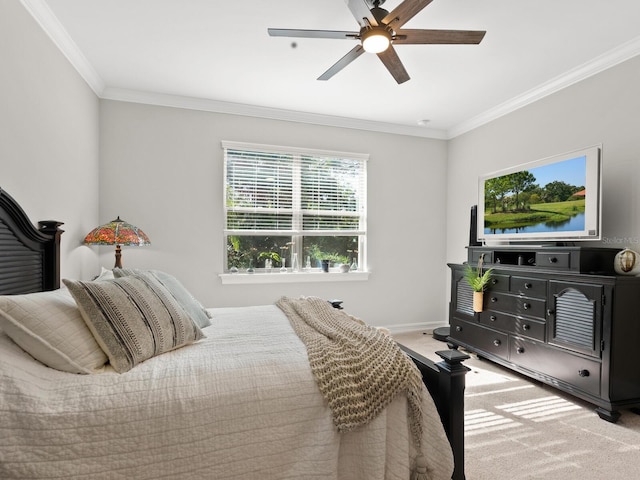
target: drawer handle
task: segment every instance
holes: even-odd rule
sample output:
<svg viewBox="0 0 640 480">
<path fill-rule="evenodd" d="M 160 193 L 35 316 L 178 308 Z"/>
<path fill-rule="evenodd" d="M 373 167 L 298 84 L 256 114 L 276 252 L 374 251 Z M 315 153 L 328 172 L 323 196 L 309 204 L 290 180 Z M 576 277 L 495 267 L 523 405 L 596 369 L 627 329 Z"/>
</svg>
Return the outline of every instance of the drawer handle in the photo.
<svg viewBox="0 0 640 480">
<path fill-rule="evenodd" d="M 557 263 L 558 259 L 555 257 L 549 257 L 549 262 L 553 264 L 556 263 Z"/>
<path fill-rule="evenodd" d="M 497 318 L 495 315 L 491 315 L 490 318 L 491 321 L 494 322 L 498 319 Z"/>
<path fill-rule="evenodd" d="M 526 351 L 525 350 L 523 347 L 519 347 L 516 349 L 516 353 L 518 354 L 522 354 Z"/>
<path fill-rule="evenodd" d="M 532 284 L 530 283 L 525 283 L 524 286 L 525 289 L 530 289 L 532 288 Z"/>
<path fill-rule="evenodd" d="M 455 328 L 457 332 L 461 332 L 463 330 L 461 326 L 457 325 L 459 326 L 456 326 Z"/>
<path fill-rule="evenodd" d="M 590 373 L 588 370 L 584 369 L 583 370 L 579 370 L 578 373 L 580 377 L 589 377 Z"/>
<path fill-rule="evenodd" d="M 494 285 L 496 285 L 498 282 L 498 280 L 494 278 L 494 279 L 491 280 L 491 284 Z"/>
<path fill-rule="evenodd" d="M 524 301 L 523 306 L 524 310 L 527 310 L 531 308 L 531 304 L 529 304 L 525 302 Z"/>
<path fill-rule="evenodd" d="M 531 328 L 529 324 L 524 324 L 523 326 L 523 330 L 527 331 L 531 329 L 529 328 Z"/>
<path fill-rule="evenodd" d="M 499 339 L 495 339 L 493 342 L 493 344 L 497 347 L 501 345 L 501 341 Z"/>
<path fill-rule="evenodd" d="M 547 309 L 547 316 L 551 316 L 555 314 L 555 311 L 552 309 Z"/>
<path fill-rule="evenodd" d="M 491 299 L 490 299 L 492 303 L 495 303 L 499 300 L 495 297 L 491 297 Z"/>
</svg>

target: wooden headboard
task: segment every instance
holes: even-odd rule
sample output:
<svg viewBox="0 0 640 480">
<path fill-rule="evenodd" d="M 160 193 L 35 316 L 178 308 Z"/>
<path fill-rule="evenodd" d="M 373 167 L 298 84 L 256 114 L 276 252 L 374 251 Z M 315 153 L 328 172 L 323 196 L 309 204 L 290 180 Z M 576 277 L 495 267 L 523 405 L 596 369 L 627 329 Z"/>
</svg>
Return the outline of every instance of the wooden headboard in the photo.
<svg viewBox="0 0 640 480">
<path fill-rule="evenodd" d="M 5 191 L 0 188 L 0 294 L 21 294 L 58 289 L 60 285 L 60 237 L 63 232 L 59 227 L 63 223 L 56 221 L 42 221 L 38 223 L 38 228 L 35 228 L 19 204 Z"/>
</svg>

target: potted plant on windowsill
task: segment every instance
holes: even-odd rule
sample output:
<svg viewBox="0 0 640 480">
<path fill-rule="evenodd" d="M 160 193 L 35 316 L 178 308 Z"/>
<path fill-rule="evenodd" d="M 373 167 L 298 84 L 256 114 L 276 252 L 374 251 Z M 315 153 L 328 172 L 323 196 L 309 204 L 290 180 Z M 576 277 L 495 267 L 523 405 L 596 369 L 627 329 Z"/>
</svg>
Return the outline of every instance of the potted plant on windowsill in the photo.
<svg viewBox="0 0 640 480">
<path fill-rule="evenodd" d="M 483 308 L 483 295 L 490 281 L 493 270 L 492 267 L 482 272 L 483 256 L 479 258 L 477 268 L 473 268 L 469 263 L 465 266 L 464 277 L 471 288 L 473 292 L 473 312 L 482 312 Z"/>
</svg>

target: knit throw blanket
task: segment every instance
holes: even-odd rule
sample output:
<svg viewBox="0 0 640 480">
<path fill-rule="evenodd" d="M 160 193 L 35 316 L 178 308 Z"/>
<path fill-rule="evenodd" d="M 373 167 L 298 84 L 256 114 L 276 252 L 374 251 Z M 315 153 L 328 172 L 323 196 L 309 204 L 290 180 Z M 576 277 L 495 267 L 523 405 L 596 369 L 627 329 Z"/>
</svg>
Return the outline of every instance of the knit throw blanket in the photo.
<svg viewBox="0 0 640 480">
<path fill-rule="evenodd" d="M 408 415 L 415 447 L 420 451 L 422 432 L 421 396 L 423 391 L 421 374 L 414 364 L 388 335 L 331 306 L 326 300 L 310 297 L 293 299 L 284 297 L 277 302 L 277 306 L 286 314 L 298 336 L 306 346 L 311 368 L 320 390 L 327 401 L 332 412 L 333 420 L 339 432 L 350 431 L 373 420 L 400 393 L 406 393 L 408 400 Z"/>
</svg>

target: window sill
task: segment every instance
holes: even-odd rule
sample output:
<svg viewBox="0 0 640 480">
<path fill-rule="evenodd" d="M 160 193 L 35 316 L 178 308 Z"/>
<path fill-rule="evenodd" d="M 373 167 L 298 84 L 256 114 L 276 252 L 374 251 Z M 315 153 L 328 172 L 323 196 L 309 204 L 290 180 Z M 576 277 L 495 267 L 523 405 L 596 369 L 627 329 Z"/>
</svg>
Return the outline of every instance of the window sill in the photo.
<svg viewBox="0 0 640 480">
<path fill-rule="evenodd" d="M 334 282 L 368 281 L 369 273 L 360 271 L 344 273 L 338 272 L 331 272 L 327 273 L 321 272 L 289 272 L 284 273 L 277 272 L 271 273 L 254 273 L 250 274 L 246 273 L 230 273 L 218 274 L 223 284 L 269 284 L 292 283 Z"/>
</svg>

